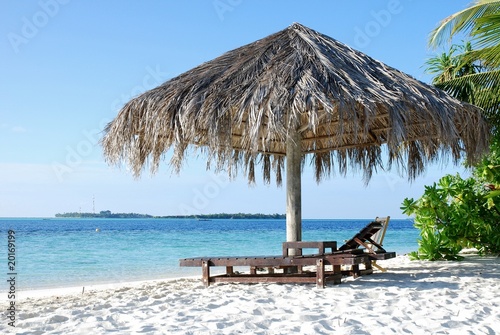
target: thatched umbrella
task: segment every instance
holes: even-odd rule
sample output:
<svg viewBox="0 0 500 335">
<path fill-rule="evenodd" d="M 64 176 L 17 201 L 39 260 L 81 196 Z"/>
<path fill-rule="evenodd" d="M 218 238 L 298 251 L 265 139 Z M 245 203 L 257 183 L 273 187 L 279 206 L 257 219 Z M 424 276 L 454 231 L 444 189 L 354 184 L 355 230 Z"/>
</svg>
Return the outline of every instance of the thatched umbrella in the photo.
<svg viewBox="0 0 500 335">
<path fill-rule="evenodd" d="M 283 169 L 286 162 L 287 208 L 287 241 L 301 240 L 301 168 L 308 156 L 314 168 L 317 181 L 336 170 L 345 175 L 348 167 L 361 169 L 367 181 L 376 169 L 397 166 L 403 168 L 411 179 L 423 171 L 426 163 L 449 156 L 457 163 L 464 154 L 470 162 L 477 160 L 487 148 L 489 130 L 478 108 L 461 102 L 444 93 L 339 42 L 295 22 L 289 27 L 265 38 L 228 52 L 219 57 L 198 66 L 133 99 L 123 107 L 116 118 L 107 126 L 102 143 L 107 161 L 113 165 L 126 161 L 137 177 L 149 163 L 152 172 L 156 171 L 163 156 L 169 149 L 173 149 L 170 164 L 179 172 L 188 148 L 198 149 L 207 154 L 208 164 L 218 171 L 225 170 L 233 178 L 241 168 L 251 183 L 255 178 L 255 164 L 262 164 L 264 182 L 270 182 L 271 170 L 275 172 L 277 185 L 281 185 Z M 381 160 L 386 155 L 387 163 Z"/>
</svg>

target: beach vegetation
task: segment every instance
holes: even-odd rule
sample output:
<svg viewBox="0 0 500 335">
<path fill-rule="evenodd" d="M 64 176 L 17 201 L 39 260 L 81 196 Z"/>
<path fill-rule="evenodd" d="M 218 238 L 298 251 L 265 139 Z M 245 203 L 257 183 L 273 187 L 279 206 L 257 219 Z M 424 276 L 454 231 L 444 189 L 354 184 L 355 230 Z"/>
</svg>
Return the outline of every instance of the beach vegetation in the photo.
<svg viewBox="0 0 500 335">
<path fill-rule="evenodd" d="M 463 248 L 474 247 L 481 253 L 500 253 L 500 117 L 499 113 L 500 101 L 500 1 L 488 0 L 477 0 L 467 8 L 443 20 L 430 36 L 430 45 L 434 47 L 445 43 L 458 34 L 465 32 L 470 40 L 460 45 L 452 44 L 448 51 L 431 58 L 426 62 L 427 72 L 434 75 L 433 84 L 461 100 L 481 107 L 491 126 L 492 133 L 489 154 L 472 168 L 471 176 L 465 179 L 458 175 L 446 175 L 433 185 L 425 187 L 424 194 L 418 200 L 405 198 L 401 208 L 405 214 L 415 216 L 415 225 L 420 231 L 419 250 L 410 254 L 412 258 L 433 260 L 448 259 L 460 259 L 459 253 Z"/>
<path fill-rule="evenodd" d="M 430 186 L 426 186 L 424 194 L 418 199 L 406 198 L 401 208 L 405 214 L 414 216 L 415 227 L 420 229 L 419 250 L 411 253 L 410 257 L 414 259 L 439 260 L 459 260 L 463 258 L 458 254 L 465 248 L 476 248 L 481 254 L 494 253 L 500 253 L 500 196 L 490 197 L 490 184 L 483 184 L 480 178 L 473 176 L 465 179 L 458 175 L 445 175 L 436 183 Z M 500 173 L 500 169 L 496 168 L 495 173 Z"/>
<path fill-rule="evenodd" d="M 429 44 L 433 47 L 443 45 L 454 37 L 465 35 L 468 40 L 461 45 L 452 45 L 449 51 L 430 59 L 427 63 L 427 71 L 435 75 L 433 84 L 461 100 L 483 108 L 485 115 L 496 132 L 500 124 L 500 118 L 498 114 L 500 103 L 500 0 L 476 0 L 467 8 L 444 19 L 430 35 Z"/>
</svg>

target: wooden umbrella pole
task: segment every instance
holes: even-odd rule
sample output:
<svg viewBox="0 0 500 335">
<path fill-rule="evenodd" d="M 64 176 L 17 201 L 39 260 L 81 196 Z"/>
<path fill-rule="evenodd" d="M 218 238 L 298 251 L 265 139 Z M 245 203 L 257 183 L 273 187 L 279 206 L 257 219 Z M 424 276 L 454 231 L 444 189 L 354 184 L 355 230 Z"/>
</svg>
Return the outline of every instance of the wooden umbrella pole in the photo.
<svg viewBox="0 0 500 335">
<path fill-rule="evenodd" d="M 300 135 L 297 130 L 296 130 L 289 133 L 286 144 L 286 179 L 287 199 L 286 222 L 286 233 L 288 242 L 301 241 L 301 233 L 302 229 L 301 224 L 301 166 L 302 152 L 300 139 Z"/>
</svg>

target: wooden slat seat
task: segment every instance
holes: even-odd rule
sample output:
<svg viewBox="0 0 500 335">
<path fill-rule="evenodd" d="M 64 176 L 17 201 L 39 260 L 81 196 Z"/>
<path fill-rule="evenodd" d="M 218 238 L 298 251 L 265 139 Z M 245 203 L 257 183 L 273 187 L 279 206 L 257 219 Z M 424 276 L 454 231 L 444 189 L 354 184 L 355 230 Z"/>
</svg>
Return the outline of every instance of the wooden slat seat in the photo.
<svg viewBox="0 0 500 335">
<path fill-rule="evenodd" d="M 340 284 L 342 276 L 340 269 L 341 265 L 355 266 L 364 263 L 368 261 L 367 255 L 363 254 L 338 253 L 315 256 L 252 256 L 230 257 L 210 257 L 186 258 L 180 260 L 180 266 L 202 266 L 203 282 L 208 287 L 210 283 L 221 282 L 244 282 L 248 283 L 259 282 L 302 283 L 316 283 L 318 287 L 324 287 L 327 281 L 336 284 Z M 287 273 L 259 273 L 254 269 L 269 267 L 289 267 L 292 266 L 312 266 L 313 272 Z M 212 276 L 209 269 L 216 266 L 226 267 L 226 274 Z M 236 266 L 247 266 L 251 269 L 250 273 L 237 273 L 232 270 Z M 326 265 L 331 265 L 333 270 L 329 271 L 324 270 Z"/>
<path fill-rule="evenodd" d="M 361 252 L 356 254 L 343 252 L 341 253 L 327 254 L 320 256 L 314 255 L 292 256 L 233 256 L 229 257 L 223 256 L 190 258 L 180 259 L 180 266 L 191 267 L 201 266 L 205 262 L 209 262 L 211 266 L 256 266 L 261 267 L 286 265 L 284 266 L 302 265 L 306 266 L 315 263 L 311 260 L 323 258 L 327 261 L 329 265 L 351 264 L 351 260 L 358 259 L 364 259 L 369 256 Z"/>
</svg>

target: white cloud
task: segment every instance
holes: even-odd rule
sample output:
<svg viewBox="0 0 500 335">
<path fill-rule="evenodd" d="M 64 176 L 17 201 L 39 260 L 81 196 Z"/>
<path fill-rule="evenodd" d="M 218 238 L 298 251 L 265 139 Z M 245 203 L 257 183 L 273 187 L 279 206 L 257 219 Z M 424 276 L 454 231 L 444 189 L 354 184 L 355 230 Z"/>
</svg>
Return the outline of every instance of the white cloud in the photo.
<svg viewBox="0 0 500 335">
<path fill-rule="evenodd" d="M 12 128 L 11 126 L 11 131 L 15 133 L 23 133 L 27 132 L 26 128 L 25 128 L 21 126 L 13 126 Z"/>
<path fill-rule="evenodd" d="M 1 125 L 0 123 L 0 129 L 5 129 L 11 132 L 16 133 L 23 133 L 27 132 L 27 129 L 25 127 L 17 125 L 14 126 L 6 123 L 2 123 Z"/>
<path fill-rule="evenodd" d="M 52 173 L 50 166 L 42 164 L 34 164 L 12 163 L 0 163 L 0 169 L 2 172 L 0 175 L 0 182 L 5 185 L 10 184 L 10 185 L 18 183 L 28 184 L 31 183 L 45 183 L 50 181 Z"/>
</svg>

